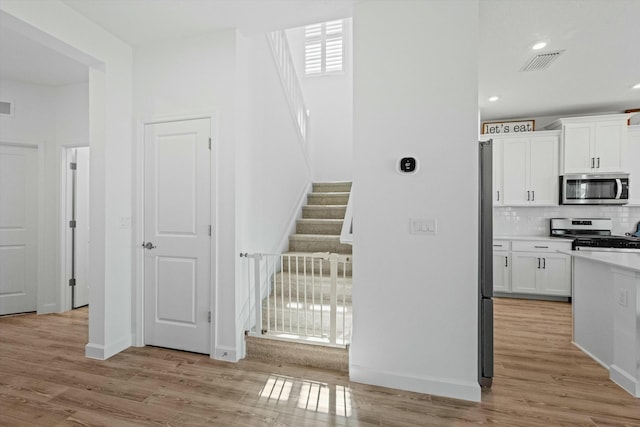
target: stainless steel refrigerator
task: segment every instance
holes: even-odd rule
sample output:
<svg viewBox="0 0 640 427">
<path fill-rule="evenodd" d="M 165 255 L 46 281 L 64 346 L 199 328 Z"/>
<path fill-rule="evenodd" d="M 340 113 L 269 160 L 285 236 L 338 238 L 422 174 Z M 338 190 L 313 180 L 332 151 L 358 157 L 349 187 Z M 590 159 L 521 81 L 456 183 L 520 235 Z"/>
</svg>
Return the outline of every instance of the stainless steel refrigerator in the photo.
<svg viewBox="0 0 640 427">
<path fill-rule="evenodd" d="M 492 158 L 492 140 L 479 142 L 479 264 L 478 297 L 479 305 L 478 310 L 479 316 L 478 347 L 478 382 L 483 387 L 491 387 L 494 371 L 493 367 L 494 363 L 493 358 L 494 349 L 493 342 L 493 217 Z"/>
</svg>

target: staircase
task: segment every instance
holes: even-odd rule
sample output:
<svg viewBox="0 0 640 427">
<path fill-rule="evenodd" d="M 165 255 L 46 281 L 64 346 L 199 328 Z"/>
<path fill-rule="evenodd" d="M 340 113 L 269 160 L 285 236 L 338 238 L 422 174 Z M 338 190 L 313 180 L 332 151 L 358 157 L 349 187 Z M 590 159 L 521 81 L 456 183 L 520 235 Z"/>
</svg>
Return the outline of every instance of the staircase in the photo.
<svg viewBox="0 0 640 427">
<path fill-rule="evenodd" d="M 307 203 L 302 209 L 302 218 L 297 221 L 295 234 L 289 236 L 289 251 L 281 256 L 281 269 L 271 276 L 271 294 L 262 301 L 263 328 L 270 331 L 261 337 L 247 336 L 247 356 L 273 362 L 282 362 L 342 371 L 348 371 L 348 352 L 346 348 L 351 336 L 351 296 L 352 272 L 351 263 L 352 245 L 340 243 L 340 235 L 351 188 L 351 182 L 334 182 L 330 183 L 313 183 L 312 191 L 307 197 Z M 320 346 L 316 343 L 289 342 L 287 334 L 274 333 L 269 325 L 283 325 L 290 330 L 294 331 L 320 330 L 330 316 L 330 261 L 317 259 L 319 253 L 340 254 L 350 261 L 338 263 L 337 273 L 339 285 L 336 300 L 336 346 Z M 309 278 L 313 274 L 313 281 Z"/>
<path fill-rule="evenodd" d="M 340 236 L 352 183 L 344 182 L 339 183 L 313 183 L 312 191 L 307 198 L 307 205 L 302 208 L 302 218 L 297 221 L 295 234 L 291 235 L 289 239 L 289 251 L 285 255 L 308 255 L 319 252 L 325 252 L 352 255 L 352 245 L 340 244 Z"/>
</svg>

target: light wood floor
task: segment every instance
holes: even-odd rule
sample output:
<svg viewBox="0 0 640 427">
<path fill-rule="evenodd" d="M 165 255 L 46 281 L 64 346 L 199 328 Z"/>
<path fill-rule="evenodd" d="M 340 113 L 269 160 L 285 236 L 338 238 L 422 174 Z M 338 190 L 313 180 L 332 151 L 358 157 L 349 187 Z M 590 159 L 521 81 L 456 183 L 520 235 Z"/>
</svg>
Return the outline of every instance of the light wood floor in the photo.
<svg viewBox="0 0 640 427">
<path fill-rule="evenodd" d="M 354 426 L 445 426 L 489 424 L 511 426 L 640 426 L 640 402 L 609 381 L 607 371 L 570 344 L 571 313 L 569 303 L 498 299 L 495 305 L 496 375 L 493 388 L 483 393 L 483 401 L 479 404 L 352 383 L 345 374 L 291 366 L 278 366 L 247 360 L 236 364 L 214 361 L 205 356 L 156 348 L 131 348 L 103 362 L 86 359 L 83 355 L 87 331 L 87 310 L 43 316 L 28 315 L 0 318 L 0 425 L 58 426 L 73 425 L 163 425 L 186 426 L 208 425 L 247 426 L 277 425 L 282 426 L 325 425 Z"/>
</svg>

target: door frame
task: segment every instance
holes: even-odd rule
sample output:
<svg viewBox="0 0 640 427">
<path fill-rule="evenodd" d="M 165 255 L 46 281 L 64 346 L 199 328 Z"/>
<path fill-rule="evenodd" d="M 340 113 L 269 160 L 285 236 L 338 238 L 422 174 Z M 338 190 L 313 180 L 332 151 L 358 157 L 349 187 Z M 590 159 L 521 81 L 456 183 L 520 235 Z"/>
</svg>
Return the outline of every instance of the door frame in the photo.
<svg viewBox="0 0 640 427">
<path fill-rule="evenodd" d="M 69 278 L 70 262 L 71 233 L 68 224 L 69 208 L 68 203 L 69 191 L 69 182 L 71 179 L 71 174 L 68 166 L 71 150 L 77 148 L 86 147 L 90 148 L 89 142 L 85 140 L 59 145 L 59 160 L 58 165 L 60 169 L 59 208 L 59 246 L 60 250 L 59 267 L 59 274 L 60 312 L 71 311 L 71 294 L 68 283 Z M 92 206 L 89 202 L 89 210 Z"/>
<path fill-rule="evenodd" d="M 46 282 L 42 279 L 45 277 L 45 245 L 46 243 L 44 229 L 45 231 L 45 193 L 44 189 L 45 183 L 45 141 L 31 142 L 27 142 L 22 140 L 9 138 L 0 138 L 0 145 L 10 146 L 24 148 L 35 148 L 37 151 L 37 171 L 38 175 L 37 180 L 37 206 L 38 210 L 37 221 L 37 271 L 36 288 L 37 292 L 36 301 L 36 310 L 37 314 L 45 314 L 57 312 L 58 308 L 57 304 L 51 303 L 44 304 L 41 296 L 46 293 L 44 287 Z"/>
<path fill-rule="evenodd" d="M 134 346 L 141 347 L 145 346 L 144 333 L 144 251 L 141 246 L 144 236 L 144 131 L 146 125 L 189 120 L 210 119 L 210 134 L 212 142 L 210 153 L 210 223 L 213 227 L 212 237 L 210 241 L 210 277 L 209 288 L 210 294 L 209 309 L 212 314 L 210 330 L 210 357 L 213 358 L 216 340 L 216 305 L 218 284 L 216 263 L 217 259 L 216 219 L 218 215 L 217 208 L 217 157 L 213 154 L 217 152 L 219 138 L 216 133 L 217 127 L 217 112 L 204 112 L 181 115 L 154 116 L 136 120 L 133 153 L 133 171 L 134 187 L 132 197 L 133 212 L 132 231 L 133 260 L 132 279 L 132 323 L 132 342 Z"/>
</svg>

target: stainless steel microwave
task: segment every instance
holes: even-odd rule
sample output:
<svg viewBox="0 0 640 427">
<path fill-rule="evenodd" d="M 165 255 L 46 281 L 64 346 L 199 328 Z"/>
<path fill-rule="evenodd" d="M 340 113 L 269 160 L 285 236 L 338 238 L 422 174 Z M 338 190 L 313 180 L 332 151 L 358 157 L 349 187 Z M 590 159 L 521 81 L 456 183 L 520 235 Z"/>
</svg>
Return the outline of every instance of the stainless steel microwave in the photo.
<svg viewBox="0 0 640 427">
<path fill-rule="evenodd" d="M 599 204 L 612 205 L 620 205 L 628 203 L 629 191 L 629 174 L 625 173 L 612 173 L 610 174 L 568 174 L 560 177 L 560 203 L 565 205 L 570 204 L 578 204 L 595 205 Z"/>
</svg>

